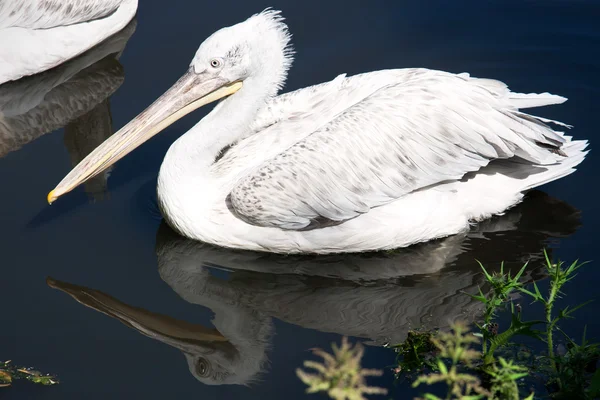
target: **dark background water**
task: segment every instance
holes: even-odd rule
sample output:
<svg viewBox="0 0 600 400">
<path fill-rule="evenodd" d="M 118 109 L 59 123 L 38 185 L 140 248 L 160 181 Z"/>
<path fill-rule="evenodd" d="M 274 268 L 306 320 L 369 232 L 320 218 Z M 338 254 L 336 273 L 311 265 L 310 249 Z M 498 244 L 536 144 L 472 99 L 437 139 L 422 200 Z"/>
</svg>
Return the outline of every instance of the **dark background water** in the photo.
<svg viewBox="0 0 600 400">
<path fill-rule="evenodd" d="M 154 193 L 156 174 L 169 144 L 193 125 L 207 111 L 198 111 L 184 118 L 118 164 L 108 180 L 110 199 L 91 203 L 81 189 L 48 207 L 44 195 L 72 168 L 62 129 L 55 130 L 0 159 L 2 247 L 0 358 L 59 375 L 62 384 L 48 388 L 19 384 L 0 393 L 8 399 L 203 398 L 304 398 L 304 387 L 293 372 L 309 357 L 308 348 L 325 347 L 345 334 L 369 343 L 363 365 L 380 368 L 393 364 L 394 354 L 380 344 L 401 340 L 409 326 L 444 326 L 449 318 L 473 316 L 473 307 L 460 290 L 474 290 L 481 281 L 473 259 L 496 263 L 504 258 L 516 265 L 532 257 L 538 260 L 543 246 L 550 242 L 555 258 L 595 260 L 598 162 L 593 151 L 575 174 L 547 185 L 518 208 L 465 237 L 455 237 L 399 254 L 357 258 L 285 259 L 232 255 L 178 239 L 161 226 Z M 298 53 L 285 90 L 289 90 L 328 80 L 343 72 L 350 74 L 385 68 L 424 67 L 499 79 L 518 92 L 553 92 L 570 98 L 564 105 L 535 110 L 537 114 L 575 125 L 573 136 L 595 142 L 600 78 L 600 1 L 431 1 L 425 2 L 291 1 L 201 2 L 144 0 L 139 6 L 136 29 L 120 59 L 126 79 L 110 99 L 113 127 L 118 129 L 156 98 L 184 72 L 199 44 L 215 30 L 242 20 L 270 5 L 284 12 Z M 54 282 L 104 311 L 129 310 L 125 304 L 191 323 L 211 327 L 211 318 L 230 343 L 216 348 L 191 339 L 178 341 L 155 332 L 154 340 L 48 286 L 46 277 L 104 292 L 123 303 L 112 302 L 98 293 Z M 192 376 L 182 351 L 204 353 L 207 360 L 219 354 L 230 360 L 230 379 L 254 381 L 249 385 L 204 385 Z M 597 297 L 598 265 L 593 261 L 566 290 L 569 305 Z M 593 304 L 580 311 L 577 319 L 566 326 L 567 333 L 580 337 L 586 323 L 589 337 L 600 337 L 600 324 Z M 390 397 L 406 398 L 415 393 L 407 384 L 394 385 L 390 371 L 372 383 L 390 388 Z M 536 261 L 528 278 L 540 277 Z M 253 359 L 266 361 L 261 367 L 251 366 Z M 227 267 L 206 269 L 203 265 Z"/>
</svg>

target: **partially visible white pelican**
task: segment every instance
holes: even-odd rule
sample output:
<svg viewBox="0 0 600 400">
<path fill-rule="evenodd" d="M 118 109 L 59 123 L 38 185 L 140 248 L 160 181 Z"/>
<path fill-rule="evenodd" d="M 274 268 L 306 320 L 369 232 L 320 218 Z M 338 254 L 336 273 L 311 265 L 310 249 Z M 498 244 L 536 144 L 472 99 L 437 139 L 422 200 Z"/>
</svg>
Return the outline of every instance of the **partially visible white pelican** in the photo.
<svg viewBox="0 0 600 400">
<path fill-rule="evenodd" d="M 84 52 L 125 27 L 133 18 L 137 9 L 138 0 L 1 0 L 0 5 L 0 84 L 9 81 L 41 72 L 56 66 Z"/>
<path fill-rule="evenodd" d="M 158 197 L 162 213 L 170 225 L 184 236 L 226 247 L 285 253 L 311 252 L 315 253 L 354 252 L 397 248 L 466 231 L 471 221 L 478 221 L 502 212 L 520 201 L 527 190 L 572 173 L 585 156 L 587 141 L 575 141 L 547 125 L 551 123 L 565 127 L 562 123 L 526 114 L 519 109 L 561 103 L 567 99 L 547 93 L 531 94 L 514 93 L 498 81 L 426 69 L 385 70 L 348 77 L 341 75 L 329 82 L 277 96 L 292 61 L 289 32 L 278 11 L 266 10 L 239 24 L 219 30 L 202 43 L 186 73 L 166 93 L 83 160 L 48 195 L 49 203 L 108 167 L 180 117 L 203 105 L 225 97 L 210 113 L 171 146 L 161 166 L 158 181 Z"/>
</svg>

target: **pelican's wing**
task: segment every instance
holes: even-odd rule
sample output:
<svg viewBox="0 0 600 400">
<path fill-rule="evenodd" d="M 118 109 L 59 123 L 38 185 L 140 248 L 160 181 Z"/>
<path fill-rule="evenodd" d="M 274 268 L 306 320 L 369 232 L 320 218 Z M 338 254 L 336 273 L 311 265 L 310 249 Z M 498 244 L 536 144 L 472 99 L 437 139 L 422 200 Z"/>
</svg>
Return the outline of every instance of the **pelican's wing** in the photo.
<svg viewBox="0 0 600 400">
<path fill-rule="evenodd" d="M 17 27 L 31 29 L 46 29 L 86 22 L 107 16 L 114 13 L 124 0 L 3 0 L 0 3 L 0 28 Z"/>
<path fill-rule="evenodd" d="M 327 103 L 331 109 L 340 103 L 331 100 L 342 91 L 347 91 L 349 88 L 347 82 L 346 74 L 341 74 L 331 81 L 315 85 L 279 95 L 269 99 L 265 106 L 260 109 L 251 126 L 251 132 L 256 133 L 281 122 L 305 117 L 314 113 L 315 110 L 323 111 L 321 107 Z M 366 92 L 358 94 L 358 98 L 363 98 L 377 89 L 377 86 Z"/>
<path fill-rule="evenodd" d="M 299 127 L 302 123 L 311 131 L 286 149 L 263 163 L 260 167 L 241 179 L 230 193 L 231 206 L 240 217 L 253 224 L 288 229 L 305 229 L 318 220 L 344 221 L 419 189 L 445 181 L 461 179 L 466 173 L 480 169 L 493 159 L 517 156 L 536 164 L 553 164 L 563 157 L 558 149 L 567 139 L 544 124 L 545 120 L 517 111 L 521 108 L 561 103 L 567 99 L 549 94 L 513 94 L 501 82 L 421 69 L 410 69 L 386 74 L 370 74 L 344 79 L 337 93 L 331 94 L 315 111 L 293 116 L 297 121 L 291 126 L 284 117 L 290 112 L 283 111 L 268 129 Z M 332 114 L 325 123 L 314 123 L 322 118 L 321 111 Z M 351 89 L 367 95 L 361 98 L 349 95 Z M 344 96 L 348 96 L 346 106 L 340 111 L 338 105 L 344 103 Z M 323 103 L 336 103 L 334 107 L 324 108 Z M 359 88 L 379 87 L 369 92 Z M 382 85 L 382 76 L 390 80 Z"/>
</svg>

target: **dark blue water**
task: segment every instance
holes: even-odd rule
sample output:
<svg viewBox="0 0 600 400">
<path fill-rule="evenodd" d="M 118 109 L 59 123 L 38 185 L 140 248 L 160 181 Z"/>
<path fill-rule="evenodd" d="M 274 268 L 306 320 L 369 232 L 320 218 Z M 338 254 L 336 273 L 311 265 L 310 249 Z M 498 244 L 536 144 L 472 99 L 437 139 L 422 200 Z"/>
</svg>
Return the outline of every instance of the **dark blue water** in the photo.
<svg viewBox="0 0 600 400">
<path fill-rule="evenodd" d="M 392 254 L 287 258 L 226 251 L 182 239 L 162 224 L 155 204 L 155 178 L 167 147 L 205 114 L 206 110 L 192 113 L 119 163 L 108 177 L 101 177 L 49 207 L 45 201 L 46 194 L 84 154 L 150 104 L 184 72 L 200 42 L 218 28 L 236 23 L 270 5 L 282 10 L 290 27 L 297 56 L 286 87 L 287 91 L 348 74 L 386 68 L 424 67 L 499 79 L 518 92 L 553 92 L 570 98 L 566 104 L 537 110 L 537 114 L 574 125 L 573 136 L 595 143 L 600 90 L 600 1 L 558 1 L 366 2 L 351 1 L 197 2 L 144 0 L 140 5 L 136 22 L 108 47 L 107 54 L 127 42 L 118 62 L 99 51 L 95 56 L 100 61 L 77 75 L 57 98 L 63 104 L 77 100 L 95 104 L 86 114 L 64 119 L 67 128 L 14 128 L 0 159 L 2 251 L 0 357 L 59 375 L 62 384 L 49 388 L 20 384 L 0 392 L 7 399 L 204 398 L 208 399 L 305 398 L 303 385 L 294 374 L 313 346 L 327 348 L 344 334 L 367 344 L 364 366 L 386 369 L 386 375 L 371 382 L 390 389 L 390 397 L 407 398 L 417 393 L 407 383 L 395 385 L 389 367 L 396 356 L 382 345 L 401 341 L 410 327 L 443 327 L 456 318 L 474 320 L 478 308 L 461 291 L 474 291 L 482 281 L 475 259 L 496 267 L 504 259 L 512 268 L 532 259 L 527 279 L 541 279 L 541 249 L 551 247 L 554 258 L 594 260 L 599 214 L 596 207 L 599 163 L 593 151 L 575 174 L 543 187 L 505 215 L 479 225 L 472 232 Z M 596 297 L 600 276 L 597 263 L 592 261 L 566 289 L 563 304 L 576 304 Z M 563 328 L 579 338 L 586 323 L 589 338 L 600 338 L 600 325 L 594 303 L 579 311 L 576 319 Z M 22 89 L 3 86 L 0 92 L 17 99 Z M 82 87 L 93 88 L 94 99 L 82 99 Z M 59 112 L 51 108 L 42 121 Z"/>
</svg>

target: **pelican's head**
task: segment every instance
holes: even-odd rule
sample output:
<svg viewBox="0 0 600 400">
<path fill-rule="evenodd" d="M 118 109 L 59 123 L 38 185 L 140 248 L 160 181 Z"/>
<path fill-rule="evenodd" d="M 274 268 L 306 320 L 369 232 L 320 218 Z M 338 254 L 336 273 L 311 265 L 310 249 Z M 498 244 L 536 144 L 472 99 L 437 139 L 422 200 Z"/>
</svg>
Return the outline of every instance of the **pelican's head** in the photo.
<svg viewBox="0 0 600 400">
<path fill-rule="evenodd" d="M 293 52 L 289 46 L 290 36 L 279 11 L 266 10 L 238 24 L 221 29 L 213 34 L 202 43 L 185 74 L 169 89 L 145 110 L 97 148 L 78 164 L 48 195 L 48 202 L 51 203 L 80 184 L 99 174 L 140 145 L 186 114 L 202 106 L 233 94 L 252 81 L 256 82 L 253 87 L 266 90 L 265 97 L 273 96 L 283 84 L 292 61 Z"/>
<path fill-rule="evenodd" d="M 290 46 L 290 34 L 280 15 L 279 11 L 266 10 L 249 18 L 245 21 L 230 27 L 222 28 L 210 36 L 202 43 L 192 61 L 190 67 L 197 74 L 205 74 L 220 78 L 230 83 L 237 82 L 242 82 L 248 79 L 264 78 L 275 84 L 273 89 L 278 89 L 283 85 L 293 58 L 293 52 Z"/>
</svg>

